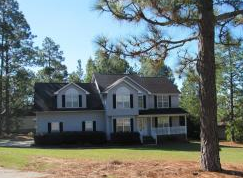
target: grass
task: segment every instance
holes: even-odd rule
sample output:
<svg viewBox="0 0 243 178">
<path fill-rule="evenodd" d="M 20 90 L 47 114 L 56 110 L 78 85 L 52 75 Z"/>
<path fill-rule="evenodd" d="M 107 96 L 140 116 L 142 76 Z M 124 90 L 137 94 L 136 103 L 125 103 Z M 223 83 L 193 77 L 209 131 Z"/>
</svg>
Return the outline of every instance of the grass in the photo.
<svg viewBox="0 0 243 178">
<path fill-rule="evenodd" d="M 33 148 L 0 148 L 0 166 L 5 167 L 12 168 L 23 169 L 33 162 L 37 157 L 59 158 L 66 159 L 72 159 L 74 160 L 79 159 L 99 161 L 110 161 L 114 160 L 125 161 L 152 160 L 164 160 L 187 161 L 198 161 L 200 155 L 199 151 L 201 146 L 195 142 L 190 143 L 182 143 L 170 144 L 164 145 L 160 147 L 131 147 L 109 148 L 99 148 L 69 149 L 53 148 L 55 149 Z M 243 164 L 243 148 L 237 148 L 233 147 L 221 146 L 220 149 L 221 162 L 224 163 L 239 164 Z M 42 165 L 39 169 L 44 169 L 45 165 Z"/>
</svg>

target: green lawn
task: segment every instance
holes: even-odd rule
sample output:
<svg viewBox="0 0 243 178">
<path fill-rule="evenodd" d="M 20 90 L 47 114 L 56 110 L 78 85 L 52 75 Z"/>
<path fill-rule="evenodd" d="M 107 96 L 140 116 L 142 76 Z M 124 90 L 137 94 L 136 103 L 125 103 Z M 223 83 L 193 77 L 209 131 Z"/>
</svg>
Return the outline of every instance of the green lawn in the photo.
<svg viewBox="0 0 243 178">
<path fill-rule="evenodd" d="M 30 164 L 37 157 L 41 157 L 77 159 L 87 159 L 100 161 L 121 160 L 119 161 L 144 160 L 160 160 L 191 161 L 195 161 L 199 160 L 199 155 L 200 145 L 197 143 L 180 143 L 175 144 L 171 144 L 165 145 L 161 147 L 140 147 L 106 148 L 100 148 L 70 149 L 62 149 L 58 148 L 54 149 L 28 148 L 0 148 L 0 166 L 12 168 L 23 168 Z M 243 164 L 243 148 L 239 148 L 229 147 L 222 146 L 220 151 L 221 161 L 224 163 L 230 163 Z"/>
</svg>

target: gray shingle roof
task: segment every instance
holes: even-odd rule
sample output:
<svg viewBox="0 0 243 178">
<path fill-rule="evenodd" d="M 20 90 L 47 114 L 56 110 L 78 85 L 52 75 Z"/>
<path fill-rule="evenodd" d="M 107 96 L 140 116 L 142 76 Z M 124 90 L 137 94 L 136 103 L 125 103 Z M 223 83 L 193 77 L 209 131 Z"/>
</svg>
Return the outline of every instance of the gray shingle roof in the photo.
<svg viewBox="0 0 243 178">
<path fill-rule="evenodd" d="M 110 75 L 106 74 L 102 74 L 96 73 L 97 74 L 94 74 L 95 79 L 96 79 L 99 86 L 100 91 L 103 92 L 106 88 L 119 79 L 120 79 L 126 76 L 129 77 L 143 87 L 152 93 L 173 93 L 177 94 L 181 92 L 177 89 L 177 86 L 172 83 L 168 78 L 164 77 L 141 77 L 135 74 L 112 74 Z"/>
<path fill-rule="evenodd" d="M 34 89 L 35 89 L 34 102 L 34 107 L 36 111 L 44 111 L 73 110 L 102 110 L 104 109 L 98 92 L 94 83 L 75 83 L 78 85 L 90 93 L 90 94 L 87 95 L 87 108 L 83 108 L 71 109 L 65 108 L 59 109 L 54 106 L 56 106 L 55 101 L 55 97 L 54 93 L 66 85 L 68 84 L 66 83 L 36 83 Z"/>
</svg>

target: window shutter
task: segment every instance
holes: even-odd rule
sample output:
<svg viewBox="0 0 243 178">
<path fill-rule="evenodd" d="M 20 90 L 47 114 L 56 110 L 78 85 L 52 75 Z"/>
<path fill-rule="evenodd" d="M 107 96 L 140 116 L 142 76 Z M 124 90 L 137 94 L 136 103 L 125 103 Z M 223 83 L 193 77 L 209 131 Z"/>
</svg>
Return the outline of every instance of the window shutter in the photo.
<svg viewBox="0 0 243 178">
<path fill-rule="evenodd" d="M 172 127 L 172 117 L 169 117 L 169 126 Z"/>
<path fill-rule="evenodd" d="M 48 133 L 51 133 L 51 123 L 48 123 Z"/>
<path fill-rule="evenodd" d="M 157 97 L 158 96 L 154 95 L 154 108 L 157 108 Z"/>
<path fill-rule="evenodd" d="M 62 107 L 65 108 L 65 95 L 62 95 Z"/>
<path fill-rule="evenodd" d="M 130 119 L 131 132 L 135 131 L 134 130 L 133 118 Z"/>
<path fill-rule="evenodd" d="M 130 108 L 133 108 L 133 96 L 134 95 L 130 94 Z"/>
<path fill-rule="evenodd" d="M 159 127 L 158 126 L 158 119 L 159 118 L 155 117 L 155 128 Z"/>
<path fill-rule="evenodd" d="M 116 106 L 116 94 L 113 94 L 113 107 L 115 110 Z"/>
<path fill-rule="evenodd" d="M 171 95 L 169 95 L 169 108 L 171 108 Z"/>
<path fill-rule="evenodd" d="M 82 131 L 85 131 L 85 121 L 83 121 L 82 124 Z"/>
<path fill-rule="evenodd" d="M 54 109 L 58 108 L 57 107 L 57 95 L 55 95 L 54 97 L 53 106 L 54 104 Z"/>
<path fill-rule="evenodd" d="M 116 119 L 113 119 L 113 132 L 116 133 Z"/>
<path fill-rule="evenodd" d="M 180 116 L 179 119 L 180 126 L 185 126 L 185 120 L 184 116 Z"/>
<path fill-rule="evenodd" d="M 146 107 L 146 95 L 143 95 L 143 103 L 145 109 Z"/>
<path fill-rule="evenodd" d="M 96 121 L 93 121 L 93 131 L 96 131 Z"/>
<path fill-rule="evenodd" d="M 82 107 L 82 95 L 79 95 L 79 107 Z"/>
<path fill-rule="evenodd" d="M 60 132 L 63 132 L 63 122 L 60 122 L 59 124 L 59 128 Z"/>
</svg>

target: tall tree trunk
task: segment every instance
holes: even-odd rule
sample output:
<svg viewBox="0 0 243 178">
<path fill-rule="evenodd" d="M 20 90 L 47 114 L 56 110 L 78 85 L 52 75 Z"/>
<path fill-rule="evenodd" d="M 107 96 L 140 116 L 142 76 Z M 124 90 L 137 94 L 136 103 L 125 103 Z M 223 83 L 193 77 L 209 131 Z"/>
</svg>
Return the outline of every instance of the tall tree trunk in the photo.
<svg viewBox="0 0 243 178">
<path fill-rule="evenodd" d="M 4 58 L 3 42 L 1 48 L 1 56 L 0 71 L 0 135 L 2 135 L 3 131 L 3 118 L 1 113 L 3 112 L 3 84 L 2 86 L 3 80 L 3 64 L 4 60 L 3 56 Z"/>
<path fill-rule="evenodd" d="M 5 81 L 5 107 L 6 111 L 5 116 L 6 129 L 6 133 L 8 133 L 8 135 L 11 131 L 11 126 L 12 126 L 10 114 L 10 86 L 9 81 L 10 83 L 9 78 L 10 73 L 9 70 L 9 64 L 10 66 L 8 52 L 6 52 L 5 69 L 6 78 Z"/>
<path fill-rule="evenodd" d="M 230 127 L 231 133 L 231 141 L 235 141 L 234 128 L 234 100 L 233 102 L 234 98 L 234 94 L 233 73 L 232 69 L 233 65 L 232 61 L 231 50 L 229 46 L 229 57 L 230 67 L 229 65 L 230 69 L 230 121 L 231 119 L 230 123 L 231 122 L 230 126 L 231 128 Z"/>
<path fill-rule="evenodd" d="M 3 72 L 4 68 L 3 70 L 4 64 L 4 37 L 5 39 L 4 32 L 4 27 L 2 27 L 1 42 L 1 56 L 0 71 L 0 135 L 2 135 L 3 131 L 3 120 L 4 118 L 2 114 L 3 110 Z M 0 23 L 4 23 L 5 19 L 4 17 L 5 17 L 4 11 L 2 14 L 3 21 Z"/>
<path fill-rule="evenodd" d="M 214 50 L 215 26 L 213 8 L 213 0 L 202 0 L 198 2 L 199 4 L 199 10 L 201 17 L 199 24 L 200 37 L 199 38 L 199 59 L 197 65 L 197 69 L 199 74 L 200 80 L 200 86 L 199 90 L 200 96 L 200 112 L 201 134 L 201 168 L 206 171 L 220 171 L 221 167 L 219 153 L 219 148 L 217 128 L 217 114 L 216 89 L 215 59 Z"/>
</svg>

